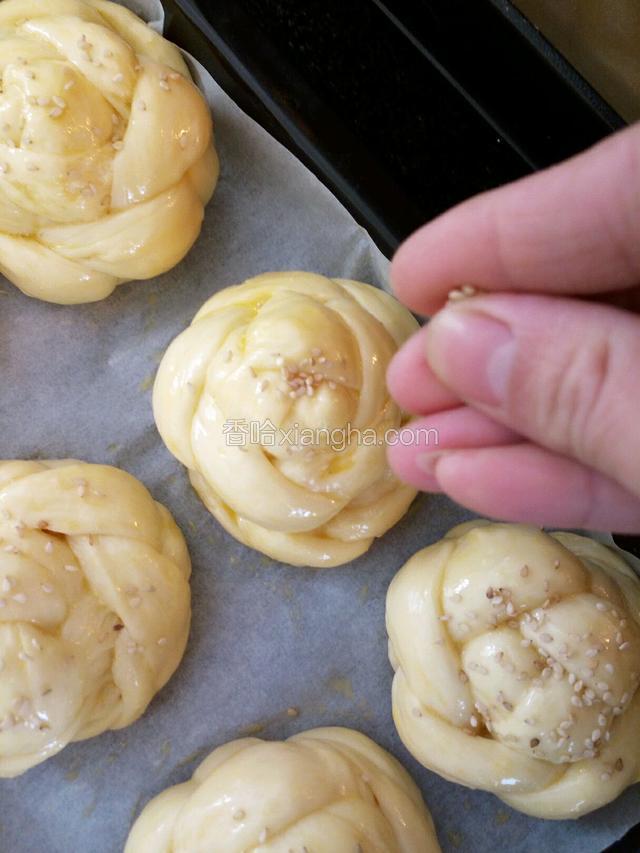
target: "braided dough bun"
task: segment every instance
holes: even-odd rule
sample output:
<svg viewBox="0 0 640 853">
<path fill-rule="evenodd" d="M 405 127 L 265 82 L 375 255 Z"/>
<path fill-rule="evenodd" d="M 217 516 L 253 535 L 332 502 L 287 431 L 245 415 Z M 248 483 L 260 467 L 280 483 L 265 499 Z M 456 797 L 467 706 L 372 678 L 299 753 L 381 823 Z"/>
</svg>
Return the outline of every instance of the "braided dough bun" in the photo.
<svg viewBox="0 0 640 853">
<path fill-rule="evenodd" d="M 123 6 L 104 0 L 4 0 L 0 5 L 0 242 L 0 271 L 27 295 L 62 304 L 93 302 L 107 297 L 122 281 L 150 278 L 168 270 L 183 258 L 199 234 L 204 208 L 217 182 L 218 163 L 213 144 L 210 112 L 204 98 L 192 82 L 181 52 Z"/>
<path fill-rule="evenodd" d="M 386 367 L 396 350 L 418 327 L 410 313 L 388 294 L 369 285 L 302 272 L 264 274 L 217 293 L 197 313 L 190 327 L 175 339 L 162 360 L 154 388 L 154 410 L 157 426 L 168 449 L 188 468 L 192 484 L 216 519 L 238 540 L 284 563 L 317 567 L 336 566 L 357 558 L 405 514 L 416 490 L 395 480 L 386 461 L 384 435 L 402 425 L 402 413 L 389 395 L 385 382 Z M 356 430 L 362 430 L 363 441 L 358 441 Z"/>
<path fill-rule="evenodd" d="M 171 516 L 134 477 L 116 468 L 68 460 L 39 462 L 2 461 L 0 469 L 0 777 L 14 777 L 59 751 L 68 743 L 127 726 L 142 715 L 155 693 L 166 683 L 179 664 L 185 648 L 190 623 L 189 556 L 182 536 Z"/>
<path fill-rule="evenodd" d="M 147 805 L 131 831 L 124 853 L 209 853 L 213 848 L 235 853 L 257 849 L 277 853 L 307 850 L 311 853 L 351 853 L 373 851 L 380 853 L 438 853 L 439 849 L 430 815 L 413 780 L 395 759 L 366 736 L 345 728 L 319 728 L 296 735 L 284 742 L 267 742 L 253 738 L 236 740 L 214 750 L 197 769 L 190 781 L 166 790 Z"/>
<path fill-rule="evenodd" d="M 640 713 L 640 582 L 626 563 L 606 547 L 590 539 L 570 533 L 547 534 L 530 526 L 474 522 L 454 528 L 444 539 L 413 556 L 393 580 L 387 596 L 387 621 L 391 661 L 396 671 L 393 684 L 393 716 L 401 738 L 413 755 L 425 766 L 454 782 L 493 792 L 515 809 L 547 819 L 576 818 L 607 803 L 640 777 L 640 743 L 637 736 Z"/>
</svg>

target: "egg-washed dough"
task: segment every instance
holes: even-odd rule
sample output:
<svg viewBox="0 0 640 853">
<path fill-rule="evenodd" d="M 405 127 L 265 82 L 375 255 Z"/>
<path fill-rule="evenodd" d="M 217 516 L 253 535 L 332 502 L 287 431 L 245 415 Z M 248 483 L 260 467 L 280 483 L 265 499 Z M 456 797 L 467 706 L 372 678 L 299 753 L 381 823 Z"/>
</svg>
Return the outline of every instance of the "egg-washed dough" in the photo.
<svg viewBox="0 0 640 853">
<path fill-rule="evenodd" d="M 366 736 L 345 728 L 319 728 L 296 735 L 283 742 L 267 742 L 253 738 L 237 740 L 215 749 L 198 768 L 190 781 L 167 789 L 147 805 L 132 829 L 124 853 L 210 853 L 214 850 L 237 853 L 257 850 L 272 853 L 436 853 L 440 852 L 431 817 L 413 780 L 395 759 Z"/>
<path fill-rule="evenodd" d="M 0 271 L 27 295 L 63 305 L 103 300 L 123 281 L 151 278 L 170 269 L 182 259 L 199 235 L 205 205 L 213 193 L 218 175 L 210 112 L 178 49 L 123 6 L 104 0 L 4 0 L 0 5 L 0 224 Z"/>
<path fill-rule="evenodd" d="M 391 661 L 396 671 L 393 684 L 393 716 L 406 747 L 423 765 L 452 781 L 493 792 L 515 809 L 548 819 L 576 818 L 607 803 L 640 778 L 640 690 L 640 582 L 625 562 L 607 547 L 583 536 L 561 532 L 549 534 L 530 526 L 473 522 L 454 528 L 444 539 L 412 556 L 393 581 L 387 596 L 387 624 Z"/>
<path fill-rule="evenodd" d="M 166 683 L 179 664 L 185 648 L 190 622 L 190 562 L 184 539 L 168 511 L 131 475 L 111 467 L 70 461 L 0 461 L 0 777 L 13 777 L 60 751 L 66 744 L 131 724 L 144 712 L 155 693 Z"/>
<path fill-rule="evenodd" d="M 399 346 L 418 328 L 415 319 L 392 296 L 370 285 L 301 272 L 265 274 L 216 293 L 197 313 L 190 327 L 171 344 L 161 363 L 154 389 L 154 410 L 157 426 L 168 449 L 188 468 L 193 486 L 218 521 L 238 540 L 284 563 L 317 567 L 336 566 L 355 559 L 402 517 L 415 495 L 415 490 L 396 481 L 386 462 L 385 432 L 401 427 L 403 415 L 389 395 L 385 381 L 386 366 Z M 351 436 L 348 446 L 341 451 L 342 439 Z"/>
</svg>

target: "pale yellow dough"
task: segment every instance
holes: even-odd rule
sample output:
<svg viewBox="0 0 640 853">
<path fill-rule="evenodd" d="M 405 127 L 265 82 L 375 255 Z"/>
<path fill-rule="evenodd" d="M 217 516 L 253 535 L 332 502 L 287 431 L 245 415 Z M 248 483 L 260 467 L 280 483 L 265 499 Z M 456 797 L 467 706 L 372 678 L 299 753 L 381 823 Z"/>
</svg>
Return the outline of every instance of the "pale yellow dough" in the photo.
<svg viewBox="0 0 640 853">
<path fill-rule="evenodd" d="M 58 752 L 68 743 L 132 724 L 145 710 L 155 693 L 166 683 L 179 664 L 185 648 L 190 622 L 190 562 L 184 539 L 168 511 L 131 475 L 111 467 L 68 460 L 39 462 L 0 461 L 0 777 L 14 777 Z"/>
<path fill-rule="evenodd" d="M 2 0 L 0 10 L 0 271 L 27 295 L 63 305 L 103 300 L 123 281 L 150 278 L 170 269 L 183 258 L 199 235 L 205 205 L 214 191 L 219 171 L 208 104 L 193 82 L 180 52 L 126 8 L 106 0 Z"/>
<path fill-rule="evenodd" d="M 395 577 L 387 596 L 387 624 L 391 662 L 396 670 L 393 685 L 393 716 L 405 746 L 424 766 L 459 784 L 491 791 L 515 809 L 546 819 L 576 818 L 607 803 L 640 778 L 640 690 L 640 580 L 621 558 L 599 542 L 570 533 L 547 533 L 530 526 L 474 522 L 454 528 L 443 540 L 415 554 Z"/>
<path fill-rule="evenodd" d="M 346 728 L 321 728 L 302 733 L 282 742 L 266 742 L 253 738 L 233 741 L 217 749 L 200 765 L 190 781 L 166 790 L 147 805 L 132 829 L 124 853 L 210 853 L 215 850 L 233 853 L 256 851 L 277 853 L 436 853 L 440 850 L 430 815 L 413 780 L 395 759 L 366 736 Z"/>
<path fill-rule="evenodd" d="M 402 413 L 390 397 L 385 382 L 385 371 L 394 352 L 418 327 L 411 314 L 387 293 L 368 285 L 301 272 L 265 274 L 215 294 L 198 312 L 189 328 L 174 340 L 161 362 L 154 389 L 154 410 L 157 426 L 168 449 L 189 469 L 191 482 L 210 511 L 231 534 L 244 543 L 288 564 L 318 567 L 341 565 L 361 555 L 405 513 L 416 492 L 392 476 L 386 460 L 385 433 L 401 426 Z"/>
</svg>

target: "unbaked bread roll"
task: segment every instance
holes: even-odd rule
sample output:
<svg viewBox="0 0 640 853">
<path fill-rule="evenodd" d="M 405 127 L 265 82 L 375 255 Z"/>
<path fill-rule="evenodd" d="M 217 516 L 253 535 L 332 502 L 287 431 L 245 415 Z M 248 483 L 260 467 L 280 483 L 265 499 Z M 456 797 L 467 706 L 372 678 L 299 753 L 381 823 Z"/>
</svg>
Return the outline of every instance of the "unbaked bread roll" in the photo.
<svg viewBox="0 0 640 853">
<path fill-rule="evenodd" d="M 121 5 L 103 0 L 4 0 L 0 5 L 0 70 L 3 78 L 0 94 L 0 271 L 27 295 L 62 304 L 93 302 L 107 297 L 122 281 L 150 278 L 168 270 L 183 258 L 199 234 L 204 208 L 217 182 L 218 163 L 213 144 L 210 112 L 204 98 L 193 83 L 179 50 Z"/>
<path fill-rule="evenodd" d="M 190 623 L 189 557 L 183 537 L 168 511 L 131 475 L 111 467 L 68 460 L 39 462 L 0 461 L 0 777 L 16 776 L 62 749 L 66 744 L 131 724 L 144 712 L 155 693 L 169 680 L 183 656 Z"/>
<path fill-rule="evenodd" d="M 439 849 L 430 815 L 415 784 L 398 762 L 366 736 L 345 728 L 321 728 L 302 733 L 282 742 L 266 742 L 253 738 L 235 740 L 213 751 L 199 767 L 190 781 L 166 790 L 147 805 L 131 831 L 124 853 L 210 853 L 213 849 L 233 853 L 255 850 L 283 853 L 290 851 L 314 853 L 438 853 Z"/>
<path fill-rule="evenodd" d="M 476 522 L 454 528 L 444 539 L 413 556 L 391 583 L 386 604 L 391 662 L 396 670 L 393 686 L 393 717 L 407 749 L 424 765 L 452 781 L 493 792 L 515 809 L 547 819 L 576 818 L 609 802 L 640 776 L 640 690 L 640 583 L 631 568 L 610 549 L 590 539 L 570 533 L 547 534 L 532 526 Z"/>
<path fill-rule="evenodd" d="M 190 327 L 171 344 L 161 363 L 154 388 L 154 412 L 158 429 L 169 450 L 188 468 L 192 484 L 213 515 L 240 541 L 286 563 L 319 567 L 340 565 L 361 555 L 405 513 L 416 491 L 396 481 L 386 462 L 385 441 L 402 424 L 402 414 L 384 384 L 386 368 L 394 352 L 418 327 L 411 314 L 387 293 L 368 285 L 301 272 L 264 274 L 215 294 L 197 313 Z"/>
</svg>

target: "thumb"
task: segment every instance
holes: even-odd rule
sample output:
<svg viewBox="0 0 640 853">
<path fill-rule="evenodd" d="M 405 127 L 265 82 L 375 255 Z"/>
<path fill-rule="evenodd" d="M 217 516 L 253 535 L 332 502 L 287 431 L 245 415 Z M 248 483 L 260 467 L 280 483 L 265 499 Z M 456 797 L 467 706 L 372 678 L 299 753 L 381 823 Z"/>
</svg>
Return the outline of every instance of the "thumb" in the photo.
<svg viewBox="0 0 640 853">
<path fill-rule="evenodd" d="M 427 359 L 434 374 L 461 399 L 539 445 L 574 458 L 612 478 L 636 495 L 640 494 L 640 431 L 636 420 L 640 397 L 640 318 L 612 307 L 550 297 L 519 295 L 489 295 L 444 307 L 428 325 L 425 336 Z"/>
</svg>

